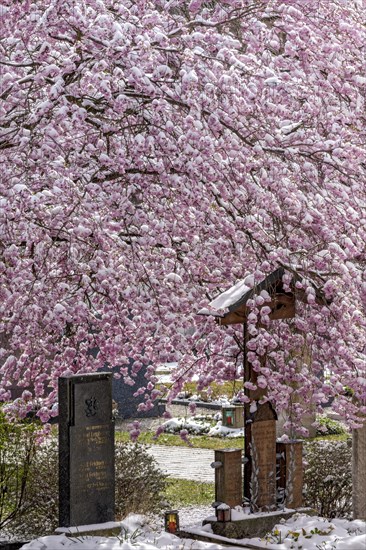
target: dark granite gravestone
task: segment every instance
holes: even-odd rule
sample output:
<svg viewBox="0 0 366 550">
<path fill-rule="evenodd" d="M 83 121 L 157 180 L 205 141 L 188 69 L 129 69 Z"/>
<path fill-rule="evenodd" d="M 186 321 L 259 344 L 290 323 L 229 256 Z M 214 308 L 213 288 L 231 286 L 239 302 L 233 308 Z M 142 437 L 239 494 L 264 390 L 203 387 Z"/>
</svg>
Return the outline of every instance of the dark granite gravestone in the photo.
<svg viewBox="0 0 366 550">
<path fill-rule="evenodd" d="M 147 385 L 148 381 L 145 377 L 147 367 L 145 365 L 132 380 L 136 383 L 132 386 L 124 383 L 123 378 L 115 379 L 114 377 L 112 384 L 112 399 L 116 402 L 118 411 L 117 414 L 117 418 L 121 419 L 140 418 L 152 418 L 161 416 L 165 411 L 165 407 L 157 401 L 154 403 L 154 407 L 147 411 L 139 411 L 138 408 L 139 404 L 145 402 L 144 395 L 134 396 L 138 389 Z M 119 374 L 121 368 L 117 366 L 111 369 L 113 373 Z M 129 368 L 131 371 L 133 364 L 133 360 L 130 360 Z"/>
<path fill-rule="evenodd" d="M 114 521 L 115 492 L 114 455 L 114 424 L 112 416 L 112 373 L 85 374 L 59 378 L 59 523 L 61 527 L 96 524 Z"/>
</svg>

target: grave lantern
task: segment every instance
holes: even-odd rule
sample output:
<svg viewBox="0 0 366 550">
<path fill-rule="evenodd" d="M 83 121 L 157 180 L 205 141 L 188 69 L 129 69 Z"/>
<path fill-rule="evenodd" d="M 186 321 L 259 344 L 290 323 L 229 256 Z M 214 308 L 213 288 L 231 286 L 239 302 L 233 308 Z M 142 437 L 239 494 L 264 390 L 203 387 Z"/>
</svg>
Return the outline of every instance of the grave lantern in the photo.
<svg viewBox="0 0 366 550">
<path fill-rule="evenodd" d="M 176 510 L 170 510 L 165 512 L 165 531 L 166 531 L 173 534 L 177 533 L 179 530 L 179 518 L 178 511 Z"/>
<path fill-rule="evenodd" d="M 244 427 L 243 409 L 243 405 L 234 405 L 230 407 L 226 406 L 222 407 L 222 426 L 228 427 L 236 429 Z"/>
<path fill-rule="evenodd" d="M 234 423 L 234 416 L 235 412 L 233 408 L 224 408 L 222 409 L 223 419 L 223 425 L 229 427 L 233 427 Z"/>
<path fill-rule="evenodd" d="M 227 504 L 223 503 L 216 507 L 216 517 L 217 521 L 222 522 L 229 522 L 231 519 L 231 510 L 230 508 Z"/>
</svg>

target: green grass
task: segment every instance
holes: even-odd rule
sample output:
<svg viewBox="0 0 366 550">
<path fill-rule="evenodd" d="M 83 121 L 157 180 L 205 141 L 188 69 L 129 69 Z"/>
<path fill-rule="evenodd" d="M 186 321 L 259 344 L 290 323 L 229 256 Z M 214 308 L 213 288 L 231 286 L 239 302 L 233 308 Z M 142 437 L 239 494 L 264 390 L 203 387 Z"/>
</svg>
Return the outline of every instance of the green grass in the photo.
<svg viewBox="0 0 366 550">
<path fill-rule="evenodd" d="M 244 442 L 244 438 L 225 438 L 209 437 L 204 435 L 202 436 L 190 436 L 190 441 L 193 448 L 214 449 L 212 450 L 221 449 L 225 449 L 229 448 L 234 449 L 239 448 L 243 448 Z M 187 443 L 182 440 L 179 435 L 171 434 L 162 434 L 156 439 L 154 439 L 154 432 L 142 432 L 139 437 L 138 442 L 146 444 L 154 444 L 170 446 L 178 446 L 187 447 Z M 129 441 L 129 432 L 116 432 L 116 441 L 121 443 Z"/>
<path fill-rule="evenodd" d="M 227 438 L 211 437 L 203 435 L 199 436 L 191 435 L 190 440 L 191 446 L 194 448 L 211 449 L 215 450 L 226 449 L 243 449 L 244 445 L 244 437 L 234 438 Z M 138 441 L 141 443 L 151 445 L 153 444 L 169 446 L 178 446 L 187 447 L 187 443 L 182 440 L 179 435 L 163 433 L 155 440 L 153 432 L 142 432 L 139 437 Z M 314 438 L 307 438 L 303 441 L 316 441 L 320 440 L 335 441 L 346 441 L 349 435 L 345 434 L 336 434 L 334 435 L 321 435 Z M 122 443 L 130 441 L 129 433 L 125 431 L 116 432 L 116 442 Z"/>
<path fill-rule="evenodd" d="M 189 480 L 179 479 L 168 479 L 167 487 L 165 495 L 167 500 L 172 508 L 177 508 L 185 506 L 198 505 L 211 505 L 215 499 L 215 492 L 214 483 L 206 483 Z"/>
</svg>

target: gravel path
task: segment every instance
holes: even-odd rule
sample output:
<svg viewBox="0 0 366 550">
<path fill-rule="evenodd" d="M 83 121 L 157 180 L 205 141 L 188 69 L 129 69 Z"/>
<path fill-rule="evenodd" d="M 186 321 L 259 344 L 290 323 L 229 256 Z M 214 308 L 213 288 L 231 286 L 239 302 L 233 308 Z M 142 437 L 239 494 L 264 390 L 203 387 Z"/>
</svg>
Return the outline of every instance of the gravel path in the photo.
<svg viewBox="0 0 366 550">
<path fill-rule="evenodd" d="M 210 466 L 214 459 L 214 450 L 180 447 L 153 445 L 148 448 L 148 453 L 154 457 L 158 465 L 162 471 L 168 474 L 173 478 L 193 480 L 203 482 L 214 482 L 214 469 Z"/>
</svg>

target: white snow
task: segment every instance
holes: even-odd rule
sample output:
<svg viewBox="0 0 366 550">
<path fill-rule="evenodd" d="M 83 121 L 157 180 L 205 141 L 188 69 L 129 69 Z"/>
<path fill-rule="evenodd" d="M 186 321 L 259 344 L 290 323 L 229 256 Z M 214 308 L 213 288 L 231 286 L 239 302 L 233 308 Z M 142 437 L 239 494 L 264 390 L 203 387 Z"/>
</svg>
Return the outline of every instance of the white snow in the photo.
<svg viewBox="0 0 366 550">
<path fill-rule="evenodd" d="M 278 77 L 274 76 L 275 77 L 266 78 L 268 79 L 264 80 L 264 84 L 268 86 L 272 87 L 276 86 L 281 83 L 281 81 Z"/>
<path fill-rule="evenodd" d="M 173 418 L 163 423 L 162 426 L 164 428 L 164 432 L 171 433 L 169 432 L 175 433 L 181 430 L 186 429 L 189 433 L 194 434 L 200 434 L 210 429 L 210 424 L 204 420 L 195 420 L 195 417 L 191 418 Z"/>
<path fill-rule="evenodd" d="M 218 421 L 216 425 L 217 426 L 212 427 L 208 433 L 207 435 L 209 436 L 224 437 L 231 438 L 244 437 L 244 428 L 233 428 L 227 427 L 222 425 L 222 421 Z"/>
<path fill-rule="evenodd" d="M 207 543 L 195 541 L 188 539 L 183 540 L 174 535 L 165 532 L 162 528 L 163 521 L 161 517 L 159 526 L 150 521 L 146 517 L 134 514 L 130 514 L 125 520 L 121 522 L 121 534 L 116 537 L 105 537 L 84 535 L 80 532 L 68 537 L 64 534 L 41 537 L 22 546 L 22 550 L 134 550 L 138 549 L 143 550 L 178 550 L 183 548 L 199 550 L 220 550 L 225 548 L 229 550 L 234 550 L 234 547 L 229 547 L 218 544 Z"/>
<path fill-rule="evenodd" d="M 212 301 L 208 304 L 208 308 L 202 308 L 197 314 L 204 315 L 212 314 L 214 312 L 211 310 L 223 310 L 228 308 L 239 300 L 243 296 L 249 291 L 253 288 L 254 279 L 252 275 L 248 275 L 245 279 L 241 280 L 227 290 L 222 293 L 218 296 Z"/>
<path fill-rule="evenodd" d="M 121 533 L 118 537 L 96 537 L 85 535 L 80 532 L 69 537 L 64 534 L 41 537 L 22 546 L 22 550 L 134 550 L 138 548 L 142 550 L 178 550 L 184 548 L 194 550 L 234 550 L 238 542 L 244 549 L 246 544 L 269 550 L 305 549 L 310 550 L 360 550 L 366 547 L 366 523 L 360 520 L 349 521 L 344 519 L 328 519 L 296 513 L 290 520 L 281 520 L 267 537 L 235 540 L 213 535 L 209 525 L 202 526 L 200 521 L 196 526 L 186 527 L 180 518 L 181 528 L 192 534 L 192 539 L 183 539 L 162 530 L 162 518 L 160 518 L 160 527 L 146 517 L 132 514 L 121 523 L 122 528 Z M 193 541 L 195 535 L 212 536 L 212 542 Z M 237 510 L 238 516 L 242 519 L 244 515 Z M 230 545 L 223 547 L 222 542 Z"/>
<path fill-rule="evenodd" d="M 257 403 L 254 401 L 253 401 L 250 406 L 250 413 L 253 414 L 257 411 Z"/>
<path fill-rule="evenodd" d="M 13 190 L 18 193 L 22 191 L 28 190 L 28 188 L 25 184 L 21 184 L 19 183 L 13 186 Z"/>
<path fill-rule="evenodd" d="M 167 275 L 166 274 L 165 280 L 168 281 L 179 284 L 183 283 L 183 281 L 181 277 L 177 274 L 172 272 Z"/>
<path fill-rule="evenodd" d="M 190 435 L 200 435 L 206 433 L 206 435 L 214 437 L 233 438 L 244 437 L 244 428 L 234 428 L 223 426 L 221 419 L 221 412 L 211 415 L 197 415 L 190 417 L 174 417 L 163 423 L 161 425 L 165 433 L 177 433 L 181 430 L 186 429 Z M 216 421 L 215 425 L 211 424 Z"/>
</svg>

